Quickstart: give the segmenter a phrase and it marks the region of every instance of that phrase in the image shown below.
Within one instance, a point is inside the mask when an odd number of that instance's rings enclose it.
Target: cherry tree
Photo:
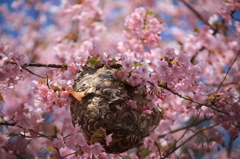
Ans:
[[[240,4],[239,0],[214,0],[210,1],[178,0],[156,0],[142,1],[134,0],[130,1],[122,0],[55,0],[51,1],[17,0],[8,3],[1,3],[0,8],[0,123],[0,158],[120,158],[144,158],[148,159],[157,158],[240,158],[238,139],[240,127],[240,59],[240,20],[239,16]],[[104,114],[111,114],[110,116],[98,117],[95,121],[96,112]],[[103,93],[103,82],[105,88],[107,81],[110,92]],[[94,129],[101,121],[107,121],[98,128]],[[102,82],[94,85],[96,78]],[[93,111],[84,113],[86,107]],[[125,126],[114,127],[114,123]],[[91,102],[95,107],[90,108]],[[77,82],[82,83],[79,87]]]

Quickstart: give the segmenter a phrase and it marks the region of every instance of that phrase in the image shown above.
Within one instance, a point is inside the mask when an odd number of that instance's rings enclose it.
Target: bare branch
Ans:
[[[231,154],[233,147],[233,140],[234,140],[232,136],[230,136],[230,137],[227,150],[227,154],[229,158],[231,158]]]
[[[125,158],[121,155],[119,154],[118,154],[117,155],[123,159]]]
[[[19,153],[14,152],[12,153],[19,159],[26,159],[18,154]],[[5,151],[9,152],[8,148],[4,146],[2,147]]]
[[[179,148],[181,147],[189,141],[194,137],[200,133],[201,133],[206,130],[209,129],[210,129],[218,125],[216,124],[213,125],[208,127],[200,130],[191,136],[179,145],[175,147],[175,148],[171,150],[162,158],[160,159],[162,159],[166,158],[174,152]]]
[[[162,135],[158,136],[159,138],[163,138],[164,137],[168,134],[171,133],[171,134],[179,131],[184,130],[191,127],[196,126],[201,123],[208,120],[210,120],[214,117],[208,117],[210,118],[205,117],[207,118],[204,118],[200,120],[194,122],[189,125],[176,129],[168,132]]]
[[[57,156],[55,157],[60,158],[62,159],[59,149],[59,148],[54,147],[54,149],[55,149],[57,153],[56,154]]]
[[[231,14],[231,18],[235,20],[240,22],[240,19],[239,19],[233,16],[235,15],[232,15],[236,12],[234,10]]]
[[[54,68],[63,68],[67,69],[67,65],[65,64],[60,65],[54,64],[48,64],[34,63],[25,63],[27,64],[23,64],[21,67],[25,70],[32,74],[41,78],[48,78],[47,76],[45,77],[37,74],[27,68],[28,67],[39,67]]]
[[[176,95],[181,98],[197,104],[200,106],[204,106],[216,111],[220,113],[222,113],[228,116],[229,116],[229,114],[214,107],[212,106],[214,105],[210,105],[206,103],[201,103],[193,99],[182,95],[176,92],[175,92],[166,86],[162,85],[163,84],[158,84],[158,86],[167,90],[175,95]],[[154,86],[151,82],[147,82],[153,85]]]
[[[195,14],[195,16],[197,16],[201,21],[207,25],[209,25],[197,11],[190,5],[186,2],[184,1],[186,0],[179,0],[184,3],[185,6]]]
[[[225,80],[233,65],[236,61],[238,56],[240,55],[240,50],[239,50],[236,56],[231,65],[228,69],[228,70],[225,75],[218,88],[216,91],[217,93],[221,87],[222,87],[223,83]]]
[[[44,77],[35,73],[28,69],[24,67],[23,68],[23,69],[30,73],[31,74],[32,74],[38,77],[43,78],[47,78],[45,77]]]
[[[36,134],[40,136],[37,137],[44,137],[52,141],[53,141],[53,138],[41,133],[35,131],[31,129],[28,129],[28,131]]]
[[[26,68],[24,67],[40,67],[55,68],[67,68],[67,65],[65,64],[60,65],[54,64],[48,64],[34,63],[27,63],[29,64],[25,64],[20,67]]]
[[[42,76],[35,73],[27,68],[28,67],[39,67],[54,68],[62,68],[67,69],[68,66],[65,64],[60,65],[54,64],[49,64],[33,63],[27,63],[25,64],[24,64],[20,66],[18,67],[20,67],[28,72],[29,72],[29,73],[41,78],[47,78],[47,77]],[[11,64],[16,64],[17,66],[17,63],[13,62],[11,62]]]
[[[76,154],[78,152],[73,152],[68,154],[67,154],[64,156],[62,156],[62,159],[68,157],[68,156]]]
[[[11,123],[0,122],[0,127],[1,125],[8,126],[15,126],[17,122]]]
[[[28,129],[28,131],[38,135],[38,137],[44,137],[52,141],[53,141],[53,138],[43,134],[35,131],[31,129]],[[22,129],[24,129],[22,126],[18,125],[16,126]]]
[[[184,0],[179,0],[184,3],[185,6],[195,14],[195,16],[205,24],[210,27],[210,28],[214,30],[214,31],[213,35],[217,33],[217,29],[214,28],[210,25],[209,24],[201,15],[202,14],[200,14],[190,5]]]

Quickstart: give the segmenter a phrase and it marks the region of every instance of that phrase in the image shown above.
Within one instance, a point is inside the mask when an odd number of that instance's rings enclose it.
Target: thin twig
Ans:
[[[15,152],[12,153],[18,158],[21,159],[26,159]],[[5,151],[9,152],[8,148],[4,146],[2,147]]]
[[[219,124],[215,124],[213,125],[208,127],[200,130],[193,135],[191,136],[182,143],[181,144],[177,146],[166,154],[163,158],[160,159],[162,159],[166,158],[171,154],[177,150],[177,149],[181,147],[189,141],[194,137],[200,133],[201,133],[206,130],[209,129],[210,129],[218,125]]]
[[[22,67],[23,69],[32,74],[38,77],[43,78],[47,78],[45,77],[44,77],[35,73],[28,69],[24,67]]]
[[[70,153],[64,156],[62,156],[62,159],[68,156],[76,154],[76,152],[71,152],[73,153]]]
[[[208,117],[210,118],[205,118],[196,122],[186,126],[173,130],[159,136],[157,137],[161,138],[165,137],[167,134],[171,133],[171,134],[185,129],[189,127],[196,126],[201,123],[208,120],[212,119],[214,117]]]
[[[183,2],[186,7],[187,5],[187,9],[188,7],[199,19],[207,25],[209,25],[197,11],[190,5],[186,2],[184,1],[186,0],[179,0]]]
[[[117,155],[123,159],[125,158],[121,155],[119,154],[118,154]]]
[[[234,10],[231,14],[231,18],[237,21],[240,21],[240,19],[239,19],[233,16],[235,15],[232,15],[236,12]]]
[[[49,83],[49,79],[47,73],[46,76],[47,80],[46,78],[46,83],[48,87],[49,90],[50,88]]]
[[[28,136],[24,134],[17,134],[25,138],[29,138],[32,139],[32,136]]]
[[[190,61],[192,64],[197,56],[198,56],[199,52],[205,50],[203,49],[207,49],[203,46],[191,57]]]
[[[218,29],[214,28],[205,20],[204,19],[201,15],[202,14],[200,14],[190,5],[184,0],[179,0],[184,3],[186,7],[190,9],[196,16],[196,17],[202,21],[202,22],[208,26],[214,31],[213,34],[214,36],[218,31]]]
[[[52,137],[50,137],[46,135],[42,134],[31,129],[28,130],[28,131],[36,134],[40,136],[37,137],[44,137],[52,141],[53,141]]]
[[[237,18],[232,15],[231,16],[232,18],[237,21],[240,21],[240,19]]]
[[[176,147],[177,143],[183,138],[190,128],[197,120],[196,119],[192,121],[192,123],[187,126],[186,127],[185,131],[184,132],[181,136],[181,137],[177,139],[177,140],[169,149],[169,150],[174,149],[176,149],[173,147]]]
[[[28,129],[28,131],[33,133],[39,135],[38,137],[44,137],[52,141],[53,140],[52,137],[50,137],[46,135],[42,134],[31,129]],[[13,123],[6,123],[0,122],[0,127],[1,125],[8,126],[16,126],[22,129],[25,129],[21,126],[20,125],[16,125],[17,123],[17,121]],[[18,134],[22,136],[24,135],[22,134]]]
[[[222,86],[236,85],[238,84],[238,81],[231,81],[233,82],[223,83]],[[219,83],[205,83],[205,85],[210,86],[214,86],[215,87],[219,86]]]
[[[223,83],[225,80],[233,65],[236,61],[238,56],[240,55],[240,50],[239,50],[234,60],[231,65],[228,69],[228,70],[225,75],[218,88],[216,91],[217,93],[221,87],[223,84]]]
[[[52,141],[53,141],[53,138],[48,136],[35,131],[31,129],[28,129],[28,131],[33,133],[39,135],[38,137],[44,137]],[[18,125],[16,126],[19,127],[19,128],[24,129],[22,126]]]
[[[225,112],[220,110],[213,107],[211,107],[213,106],[206,103],[201,103],[193,99],[182,95],[176,92],[175,92],[166,86],[162,85],[163,84],[158,84],[158,86],[167,90],[175,95],[177,95],[179,97],[194,103],[198,104],[200,106],[204,106],[216,111],[224,114],[228,116],[229,116],[229,114]],[[153,83],[149,82],[147,82],[153,85],[154,87]]]
[[[162,158],[162,155],[160,146],[158,146],[158,149],[160,158]]]

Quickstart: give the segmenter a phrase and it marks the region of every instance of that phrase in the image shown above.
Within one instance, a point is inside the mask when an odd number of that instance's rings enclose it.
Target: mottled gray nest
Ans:
[[[147,105],[151,100],[146,91],[146,87],[142,86],[133,87],[117,79],[113,75],[114,68],[107,68],[106,66],[101,68],[94,68],[86,67],[77,74],[73,88],[77,92],[85,91],[85,95],[80,102],[74,98],[71,107],[72,121],[74,125],[77,124],[81,125],[83,132],[88,143],[92,145],[95,141],[101,143],[107,153],[120,153],[128,150],[138,145],[142,138],[147,137],[156,127],[159,123],[162,117],[162,113],[160,109],[153,109],[151,114],[146,114],[142,113],[142,107]],[[137,101],[138,109],[131,109],[127,104],[128,100],[133,100]],[[105,138],[107,134],[112,134],[112,141],[107,147]],[[141,92],[136,94],[135,91]]]

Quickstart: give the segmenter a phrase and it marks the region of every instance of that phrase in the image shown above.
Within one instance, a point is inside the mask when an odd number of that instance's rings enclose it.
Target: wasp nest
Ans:
[[[142,113],[143,107],[147,105],[150,101],[150,97],[147,95],[146,88],[143,86],[132,87],[115,78],[113,74],[114,69],[105,67],[99,68],[93,68],[87,67],[77,74],[73,88],[75,92],[85,92],[78,100],[74,97],[71,107],[71,112],[73,124],[77,124],[81,125],[83,132],[88,143],[91,144],[94,142],[100,142],[107,153],[120,153],[137,146],[141,139],[148,136],[156,127],[159,124],[162,114],[160,109],[153,109],[151,114],[146,114]],[[135,100],[137,105],[137,109],[131,109],[127,104],[129,100]],[[105,138],[108,134],[112,134],[112,141],[107,146]],[[136,93],[137,91],[141,93]]]

